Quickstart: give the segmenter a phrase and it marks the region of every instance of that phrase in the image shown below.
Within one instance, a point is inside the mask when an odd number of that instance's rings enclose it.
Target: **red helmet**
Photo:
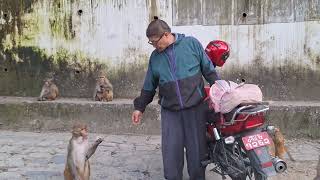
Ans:
[[[210,42],[209,43],[206,48],[205,51],[208,56],[214,65],[221,67],[225,62],[229,56],[230,54],[230,50],[229,46],[226,42],[219,40],[215,40]]]

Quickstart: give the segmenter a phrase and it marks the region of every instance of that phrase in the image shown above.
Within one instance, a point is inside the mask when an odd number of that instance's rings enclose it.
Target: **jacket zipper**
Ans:
[[[180,89],[176,75],[176,67],[175,62],[171,62],[170,57],[168,57],[168,56],[164,51],[164,53],[167,58],[169,62],[170,68],[170,72],[172,77],[175,82],[176,86],[176,93],[178,97],[180,106],[180,108],[183,108],[182,96],[181,95]],[[172,51],[172,61],[173,61],[177,60],[175,58],[174,50],[174,46],[173,44]]]

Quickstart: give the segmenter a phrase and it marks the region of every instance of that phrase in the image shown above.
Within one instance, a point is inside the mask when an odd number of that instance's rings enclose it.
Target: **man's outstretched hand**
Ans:
[[[138,110],[135,110],[132,114],[132,122],[135,126],[136,125],[140,124],[142,116],[142,112]]]

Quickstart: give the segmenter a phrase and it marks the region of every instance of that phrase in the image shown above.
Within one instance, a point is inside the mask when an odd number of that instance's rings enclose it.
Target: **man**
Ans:
[[[203,77],[212,85],[215,80],[219,79],[213,65],[207,56],[202,46],[199,41],[192,37],[186,37],[182,34],[172,34],[170,28],[165,21],[155,18],[149,25],[146,32],[150,44],[155,48],[150,57],[149,64],[143,87],[141,91],[141,95],[134,100],[134,104],[135,110],[132,114],[132,120],[134,124],[139,124],[143,113],[147,105],[152,101],[155,94],[155,90],[159,85],[159,103],[161,107],[162,150],[164,173],[165,178],[169,180],[182,180],[182,175],[184,163],[184,147],[186,150],[186,157],[189,176],[191,180],[201,180],[205,179],[205,167],[201,167],[201,161],[206,159],[206,153],[207,149],[206,144],[205,110],[203,100],[205,95]]]

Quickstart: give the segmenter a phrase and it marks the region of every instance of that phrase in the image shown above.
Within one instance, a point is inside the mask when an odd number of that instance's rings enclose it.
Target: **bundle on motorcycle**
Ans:
[[[213,163],[216,166],[211,170],[225,177],[227,175],[234,179],[267,179],[267,177],[286,171],[286,163],[277,157],[272,156],[268,148],[274,144],[270,134],[275,127],[266,125],[265,115],[269,108],[268,103],[262,101],[262,93],[259,87],[253,84],[239,84],[229,81],[220,80],[210,87],[206,87],[207,96],[206,100],[210,108],[207,126],[207,133],[209,153],[207,160],[202,161],[203,166]]]

